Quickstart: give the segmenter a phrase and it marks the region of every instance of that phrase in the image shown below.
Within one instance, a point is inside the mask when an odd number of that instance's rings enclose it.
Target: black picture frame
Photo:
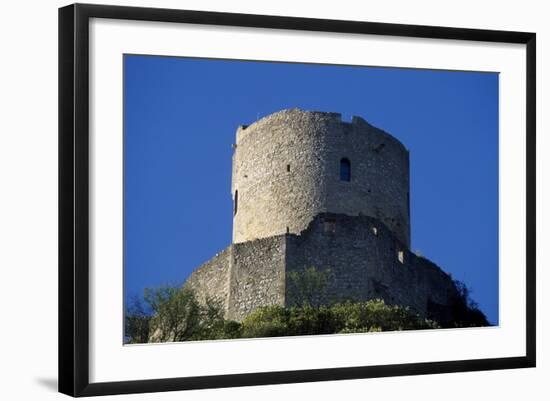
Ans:
[[[59,391],[72,396],[87,396],[227,387],[395,376],[534,367],[536,362],[535,311],[535,246],[536,242],[535,189],[536,54],[536,34],[532,33],[364,22],[211,12],[97,5],[76,4],[59,8]],[[527,189],[526,240],[526,355],[514,357],[389,365],[254,373],[114,382],[90,383],[89,378],[89,207],[89,100],[89,22],[91,18],[150,21],[330,32],[523,44],[526,45],[526,181]]]

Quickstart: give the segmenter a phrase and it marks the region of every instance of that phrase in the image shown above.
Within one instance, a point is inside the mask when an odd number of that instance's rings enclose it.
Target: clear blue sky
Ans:
[[[498,322],[498,74],[404,69],[177,58],[127,55],[124,59],[124,105],[125,109],[124,156],[124,234],[125,296],[141,295],[144,288],[166,284],[181,284],[194,269],[230,244],[232,227],[231,176],[231,158],[236,128],[276,111],[287,108],[340,112],[346,120],[356,114],[398,138],[410,151],[412,247],[466,284],[473,291],[472,295],[493,324]]]

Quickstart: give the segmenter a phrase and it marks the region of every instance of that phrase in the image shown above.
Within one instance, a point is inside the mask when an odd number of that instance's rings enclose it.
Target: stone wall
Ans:
[[[200,302],[205,302],[208,298],[222,305],[223,309],[227,313],[228,300],[230,288],[229,289],[230,278],[231,256],[232,247],[230,246],[224,250],[202,265],[193,272],[186,281],[184,285],[194,289]]]
[[[288,272],[299,271],[311,266],[320,270],[331,269],[332,279],[327,288],[327,298],[332,301],[382,299],[388,304],[407,306],[422,316],[436,319],[443,322],[452,319],[451,309],[459,296],[451,278],[436,265],[425,258],[416,256],[380,220],[366,216],[349,216],[341,214],[323,213],[315,217],[305,230],[298,234],[285,234],[232,245],[196,270],[185,284],[194,288],[203,302],[207,297],[220,301],[223,305],[226,318],[239,321],[259,307],[271,305],[291,306],[287,280]]]
[[[372,126],[360,117],[353,117],[352,124],[333,121],[328,131],[326,160],[328,165],[324,179],[327,188],[326,207],[327,212],[351,215],[364,215],[374,217],[382,221],[395,235],[401,242],[410,248],[409,174],[409,153],[401,143],[389,134]],[[339,174],[339,162],[343,156],[351,161],[351,182],[341,181]]]
[[[406,245],[402,242],[379,220],[366,216],[350,216],[326,213],[317,216],[301,235],[289,235],[287,245],[287,271],[299,271],[310,266],[323,270],[328,268],[332,271],[333,279],[327,288],[328,298],[334,301],[350,299],[360,301],[377,298],[383,299],[388,304],[407,306],[422,316],[446,320],[450,318],[446,314],[457,299],[458,294],[450,276],[430,261],[411,253]]]
[[[209,299],[219,303],[222,307],[226,318],[240,321],[247,315],[260,306],[279,305],[284,306],[285,286],[285,258],[286,236],[282,235],[238,244],[233,244],[194,271],[184,285],[194,289],[200,302],[204,302]]]
[[[233,245],[232,256],[232,265],[230,283],[231,290],[228,302],[228,309],[227,318],[239,321],[259,307],[269,305],[279,305],[284,306],[285,286],[285,259],[286,237],[281,235]]]
[[[260,120],[246,128],[238,128],[236,146],[233,156],[232,188],[233,198],[238,190],[238,206],[233,222],[233,242],[236,243],[283,234],[287,232],[296,233],[300,232],[324,206],[324,202],[326,189],[323,180],[325,164],[325,133],[328,126],[327,120],[331,118],[328,114],[309,113],[290,110],[273,114]]]
[[[410,245],[409,208],[409,153],[402,144],[390,135],[372,126],[362,119],[355,116],[351,123],[343,122],[339,113],[310,112],[297,109],[289,109],[272,114],[247,127],[239,127],[233,156],[232,191],[236,211],[233,223],[233,242],[238,243],[288,233],[297,234],[304,230],[318,213],[327,212],[373,216],[384,222],[404,244]],[[351,163],[351,182],[340,181],[340,160],[346,157]]]

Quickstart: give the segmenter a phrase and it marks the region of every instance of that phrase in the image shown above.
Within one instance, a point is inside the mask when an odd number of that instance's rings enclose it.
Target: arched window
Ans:
[[[234,201],[234,215],[238,214],[237,213],[238,207],[238,190],[235,190]]]
[[[342,158],[340,162],[340,180],[349,182],[351,179],[351,164],[348,158]]]

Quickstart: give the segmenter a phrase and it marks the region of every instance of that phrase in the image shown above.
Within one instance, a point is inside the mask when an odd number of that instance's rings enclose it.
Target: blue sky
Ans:
[[[181,284],[194,269],[231,243],[232,207],[230,188],[232,146],[237,126],[250,123],[273,112],[287,108],[340,112],[347,121],[355,114],[396,137],[410,150],[412,250],[417,250],[472,289],[472,295],[493,324],[498,322],[498,73],[487,73],[219,60],[127,55],[124,59],[124,283],[126,296],[141,295],[144,288],[166,284]]]

